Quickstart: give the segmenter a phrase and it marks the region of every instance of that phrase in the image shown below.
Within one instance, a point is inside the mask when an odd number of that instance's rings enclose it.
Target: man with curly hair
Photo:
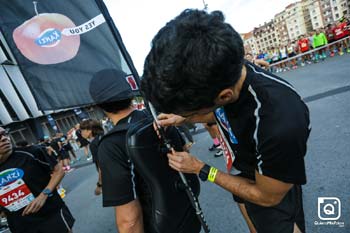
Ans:
[[[223,172],[201,161],[187,152],[173,152],[168,154],[170,166],[176,170],[187,173],[198,174],[203,181],[209,180],[232,193],[244,216],[251,232],[267,233],[282,232],[305,232],[305,226],[301,188],[306,182],[304,159],[306,152],[306,145],[310,130],[308,108],[292,86],[287,82],[245,60],[243,43],[239,34],[225,21],[223,14],[219,11],[209,12],[197,10],[186,10],[169,22],[157,33],[152,42],[152,48],[145,61],[142,89],[144,95],[161,114],[158,121],[162,125],[178,125],[186,121],[208,123],[217,122],[221,136],[220,141],[225,153],[227,172]]]

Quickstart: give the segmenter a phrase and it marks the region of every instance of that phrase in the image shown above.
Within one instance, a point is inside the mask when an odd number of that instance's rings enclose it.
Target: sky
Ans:
[[[152,39],[159,30],[169,21],[181,13],[184,9],[191,8],[203,9],[204,5],[202,0],[104,0],[110,14],[122,37],[124,43],[130,55],[139,74],[142,76],[144,60],[150,49],[150,44]],[[226,18],[226,22],[230,23],[239,33],[245,33],[250,31],[254,28],[272,19],[274,15],[282,11],[289,4],[295,2],[295,0],[205,0],[209,12],[216,10],[221,10],[224,14]]]

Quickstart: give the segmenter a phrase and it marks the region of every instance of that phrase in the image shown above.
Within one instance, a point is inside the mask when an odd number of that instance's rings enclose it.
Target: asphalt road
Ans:
[[[333,233],[350,232],[350,120],[350,55],[345,55],[341,57],[336,57],[317,64],[300,68],[296,70],[284,73],[281,76],[294,85],[309,107],[311,116],[312,130],[308,144],[308,152],[306,158],[306,163],[308,182],[304,187],[304,207],[306,219],[307,232],[318,233]],[[78,168],[65,176],[63,183],[68,192],[65,200],[76,219],[74,233],[99,233],[116,232],[114,221],[114,211],[110,208],[101,208],[101,197],[94,196],[93,192],[97,179],[95,167],[90,165]],[[202,183],[202,188],[200,200],[206,219],[213,233],[243,233],[248,231],[238,209],[229,193],[210,183]],[[202,160],[223,170],[224,166],[223,158],[213,158],[213,152],[208,152],[207,148],[212,143],[208,134],[203,131],[195,136],[195,142],[192,152]],[[336,225],[314,225],[323,221],[319,217],[319,212],[321,217],[340,217],[335,223],[344,224],[343,228]],[[332,204],[335,208],[334,214],[326,215],[323,209],[325,204]],[[324,201],[319,211],[318,201],[319,197],[330,197],[334,199]],[[337,197],[341,203],[333,203]]]

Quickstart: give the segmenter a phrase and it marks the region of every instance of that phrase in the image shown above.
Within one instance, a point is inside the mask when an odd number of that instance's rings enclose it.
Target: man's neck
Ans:
[[[122,119],[129,115],[130,113],[134,111],[134,107],[132,106],[129,107],[129,108],[122,110],[115,114],[108,114],[108,116],[115,126],[121,119]]]
[[[242,72],[240,79],[238,80],[236,84],[233,88],[234,95],[237,97],[233,102],[237,101],[239,97],[245,80],[246,80],[247,70],[245,65],[243,65]]]

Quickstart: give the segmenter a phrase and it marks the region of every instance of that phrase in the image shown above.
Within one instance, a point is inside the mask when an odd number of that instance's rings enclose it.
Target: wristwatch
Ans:
[[[210,166],[206,164],[205,164],[201,170],[200,169],[199,175],[198,175],[201,180],[203,181],[207,181],[210,170]]]
[[[50,189],[46,188],[41,192],[44,194],[48,196],[49,197],[51,197],[53,195]]]

